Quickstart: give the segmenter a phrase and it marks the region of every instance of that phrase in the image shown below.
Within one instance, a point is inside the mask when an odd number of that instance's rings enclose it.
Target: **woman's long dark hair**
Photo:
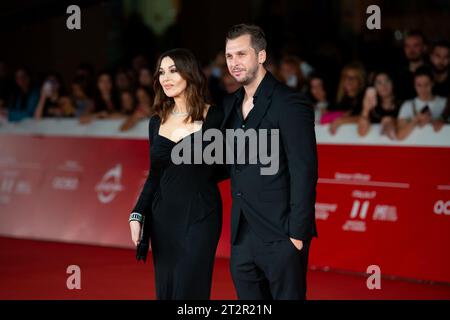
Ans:
[[[114,79],[112,73],[107,70],[103,70],[99,72],[96,78],[95,87],[93,95],[93,99],[95,107],[95,112],[105,111],[112,112],[119,111],[120,107],[120,98],[117,92],[115,85]],[[112,106],[108,106],[106,102],[103,99],[102,95],[98,86],[99,79],[104,75],[108,76],[110,80],[112,85],[111,92],[111,98]]]
[[[393,75],[392,74],[389,70],[381,69],[374,71],[371,81],[371,86],[375,87],[375,81],[378,76],[382,74],[384,74],[388,77],[391,82],[392,88],[392,103],[394,104],[395,108],[399,108],[400,104],[400,102],[397,98],[395,92],[396,88]],[[377,100],[379,105],[382,106],[382,102],[381,104],[382,99],[377,92]]]
[[[162,123],[166,120],[169,113],[174,107],[174,99],[166,96],[159,81],[159,71],[162,59],[169,56],[174,62],[176,68],[180,75],[187,83],[185,92],[187,111],[190,115],[185,119],[192,121],[204,121],[204,110],[209,100],[209,95],[206,78],[202,71],[198,62],[194,55],[189,50],[182,48],[177,48],[168,51],[162,54],[157,61],[153,87],[155,95],[153,107],[154,112],[160,116]]]

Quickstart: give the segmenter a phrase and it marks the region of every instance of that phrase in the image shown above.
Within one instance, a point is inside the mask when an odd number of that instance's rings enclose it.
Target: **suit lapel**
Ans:
[[[256,104],[250,112],[251,113],[252,113],[247,122],[246,127],[247,129],[251,128],[253,129],[257,129],[265,114],[270,104],[271,100],[271,98],[267,96],[261,95],[257,100]]]
[[[267,111],[267,110],[271,103],[271,99],[275,86],[277,82],[270,72],[267,72],[265,76],[261,82],[255,94],[256,98],[255,105],[248,115],[250,116],[246,125],[246,129],[247,128],[257,129],[259,126]]]
[[[230,103],[224,104],[224,118],[221,125],[221,130],[224,130],[227,122],[235,106],[235,105],[239,99],[239,96],[243,94],[243,88],[238,89],[233,95],[232,93],[232,98],[229,99]]]

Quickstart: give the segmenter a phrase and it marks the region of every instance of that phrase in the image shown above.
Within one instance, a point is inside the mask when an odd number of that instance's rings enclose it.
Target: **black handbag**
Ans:
[[[150,217],[143,216],[142,226],[141,230],[140,237],[136,250],[136,261],[143,260],[145,264],[149,250],[150,246]]]

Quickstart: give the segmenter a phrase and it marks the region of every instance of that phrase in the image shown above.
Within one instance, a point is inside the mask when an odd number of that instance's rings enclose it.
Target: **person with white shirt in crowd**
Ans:
[[[435,131],[439,131],[442,127],[442,116],[446,105],[447,99],[440,96],[433,95],[433,72],[428,68],[424,66],[417,69],[414,75],[414,85],[417,96],[413,99],[405,101],[402,105],[398,116],[397,139],[402,140],[409,136],[411,133],[417,126],[421,128],[428,124],[432,124]]]

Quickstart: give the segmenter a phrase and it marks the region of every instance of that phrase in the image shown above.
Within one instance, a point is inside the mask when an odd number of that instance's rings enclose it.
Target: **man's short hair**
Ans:
[[[440,40],[435,42],[434,41],[431,52],[433,52],[435,48],[439,47],[444,48],[445,48],[450,51],[450,42],[446,40]]]
[[[250,35],[251,41],[251,45],[257,53],[262,50],[266,50],[267,43],[264,32],[260,27],[255,25],[242,24],[238,24],[231,27],[228,31],[226,37],[227,40],[232,40],[244,35]]]
[[[429,77],[432,82],[434,78],[433,75],[433,73],[430,67],[425,65],[418,68],[417,69],[414,74],[414,78],[416,78],[420,76],[425,76]]]
[[[424,44],[428,41],[427,40],[423,32],[415,29],[416,30],[410,30],[410,31],[406,33],[405,39],[408,38],[412,37],[416,37],[421,38],[421,39]]]

